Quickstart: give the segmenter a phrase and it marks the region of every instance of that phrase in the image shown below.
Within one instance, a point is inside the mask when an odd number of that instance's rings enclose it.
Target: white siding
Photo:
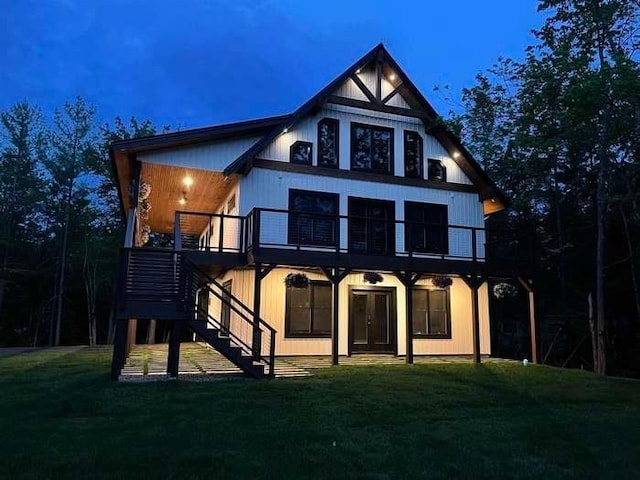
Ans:
[[[288,210],[289,189],[296,189],[340,194],[340,215],[348,215],[348,196],[395,201],[395,218],[400,221],[404,219],[404,201],[411,201],[448,205],[449,225],[484,228],[483,210],[477,194],[391,184],[371,183],[363,181],[254,168],[248,176],[241,178],[240,187],[242,192],[240,213],[245,216],[252,208],[257,207]],[[287,245],[287,235],[288,217],[285,213],[261,212],[261,242],[282,245]],[[449,252],[450,256],[472,257],[471,231],[462,229],[449,229]],[[404,225],[396,224],[396,251],[404,251]],[[347,249],[347,235],[346,220],[342,220],[340,227],[341,234],[340,247]],[[484,238],[480,234],[477,240],[479,258],[484,258]]]
[[[286,290],[284,279],[287,274],[296,270],[292,268],[276,268],[268,274],[262,283],[261,317],[277,330],[276,343],[276,355],[331,355],[331,340],[327,338],[285,338],[285,306]],[[473,347],[471,308],[471,294],[469,289],[461,279],[455,277],[450,288],[451,339],[414,339],[414,354],[421,355],[473,354]],[[339,315],[339,355],[346,355],[348,351],[349,319],[349,287],[364,286],[362,273],[354,273],[347,276],[340,284]],[[394,275],[383,274],[384,281],[376,286],[395,287],[396,293],[398,354],[402,355],[406,354],[406,302],[404,288]],[[248,306],[253,307],[253,295],[254,275],[252,270],[234,270],[227,273],[220,282],[232,279],[232,293]],[[479,291],[481,354],[490,354],[490,335],[487,285],[483,284]],[[220,314],[220,301],[214,300],[210,307],[210,313],[215,316]],[[305,271],[310,280],[326,280],[325,276],[318,273]],[[417,285],[431,286],[430,280],[420,280]],[[232,330],[235,321],[241,323],[232,312]]]
[[[222,243],[223,251],[237,251],[239,247],[241,222],[238,218],[228,218],[223,220],[223,241]],[[237,184],[228,194],[217,211],[210,213],[238,216],[239,212],[240,191]],[[210,237],[209,242],[206,241],[207,231],[208,227],[205,227],[199,239],[205,245],[215,250],[219,249],[220,231],[220,217],[214,217],[211,222]],[[229,200],[235,195],[235,206],[230,211],[227,207]]]
[[[348,98],[364,101],[370,101],[367,97],[362,91],[355,83],[350,77],[335,93],[335,95]]]
[[[328,104],[316,115],[300,122],[286,133],[280,135],[258,155],[258,157],[276,161],[289,162],[290,146],[296,141],[305,141],[313,143],[313,164],[317,165],[317,122],[326,116],[340,120],[339,141],[340,169],[350,170],[351,130],[351,122],[355,122],[394,128],[394,175],[404,177],[404,130],[412,130],[420,133],[424,141],[423,172],[427,172],[427,159],[431,158],[441,160],[447,171],[447,182],[468,184],[472,183],[457,164],[448,154],[445,148],[432,136],[425,133],[424,126],[419,119],[361,109],[350,107]]]
[[[259,140],[262,136],[251,136],[198,145],[181,147],[166,150],[151,152],[142,152],[138,154],[139,161],[159,164],[201,169],[215,171],[222,171],[232,162]]]

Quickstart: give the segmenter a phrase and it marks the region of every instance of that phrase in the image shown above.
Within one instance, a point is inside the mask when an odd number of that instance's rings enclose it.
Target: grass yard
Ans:
[[[266,381],[234,380],[211,382],[113,383],[108,380],[109,351],[87,349],[72,353],[44,351],[0,358],[0,477],[5,478],[199,478],[204,479],[239,478],[357,478],[364,479],[411,478],[637,478],[640,473],[640,381],[599,378],[589,373],[503,363],[477,366],[470,364],[350,367],[316,370],[313,377]]]

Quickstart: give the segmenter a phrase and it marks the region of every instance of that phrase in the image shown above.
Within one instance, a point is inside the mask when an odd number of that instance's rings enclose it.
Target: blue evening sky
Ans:
[[[431,88],[448,84],[454,93],[473,85],[475,74],[491,66],[499,56],[522,58],[524,48],[533,42],[530,30],[540,26],[544,17],[536,11],[538,0],[379,1],[375,0],[0,0],[4,29],[0,39],[0,111],[25,98],[41,107],[49,117],[54,108],[80,94],[97,107],[101,121],[111,121],[117,114],[125,119],[132,116],[183,129],[291,112],[379,42],[383,42],[393,56],[443,116],[451,108]]]

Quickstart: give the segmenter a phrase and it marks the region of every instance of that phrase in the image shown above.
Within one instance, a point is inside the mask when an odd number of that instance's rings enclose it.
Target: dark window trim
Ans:
[[[290,151],[289,162],[293,164],[300,165],[312,165],[313,153],[313,146],[312,142],[302,141],[299,140],[290,145]],[[297,162],[293,160],[293,155],[294,149],[299,145],[308,146],[310,149],[308,160],[307,162]]]
[[[340,223],[339,219],[340,203],[339,194],[327,192],[296,189],[289,189],[289,212],[296,212],[293,207],[293,196],[296,194],[320,196],[321,197],[331,198],[335,203],[336,207],[335,234],[335,241],[330,243],[324,242],[307,242],[303,244],[301,243],[299,238],[297,238],[297,242],[292,242],[291,239],[292,232],[290,231],[292,215],[296,213],[290,213],[287,222],[287,244],[293,245],[297,245],[329,247],[338,247],[340,240]],[[312,213],[306,212],[299,212],[303,214],[312,215]]]
[[[420,334],[414,333],[412,338],[419,339],[452,339],[451,324],[451,310],[450,291],[450,287],[444,288],[446,289],[429,288],[425,286],[414,286],[414,290],[424,290],[431,291],[436,290],[445,292],[446,296],[447,317],[446,322],[447,334]],[[429,301],[430,303],[429,295],[427,295],[427,310],[429,307]],[[411,307],[413,310],[413,305]]]
[[[362,201],[368,204],[377,204],[386,207],[391,207],[393,212],[393,221],[390,220],[392,227],[391,229],[387,230],[388,239],[391,244],[391,249],[386,252],[374,253],[362,252],[352,249],[351,244],[351,239],[352,233],[349,225],[347,229],[347,245],[349,253],[368,255],[387,256],[396,254],[396,231],[395,224],[396,217],[395,200],[387,200],[352,196],[348,196],[348,220],[355,216],[352,214],[353,204],[354,201]]]
[[[334,118],[328,117],[324,117],[318,121],[317,128],[317,154],[316,165],[321,168],[334,169],[338,169],[340,166],[340,125],[339,120]],[[323,123],[330,123],[334,125],[336,134],[335,136],[336,152],[336,166],[326,165],[320,165],[320,153],[321,149],[320,136],[320,128]]]
[[[404,176],[407,178],[411,178],[424,179],[424,142],[422,136],[418,131],[410,130],[404,130],[403,139],[403,146],[404,168]],[[419,173],[415,176],[407,175],[407,137],[410,135],[416,135],[419,141],[419,163],[418,161],[419,168]]]
[[[430,181],[435,182],[442,183],[446,183],[447,181],[447,170],[443,163],[441,159],[428,158],[427,161],[427,174]],[[439,164],[443,171],[443,179],[441,180],[432,179],[430,175],[429,174],[430,164],[433,163]]]
[[[285,338],[291,338],[295,339],[306,338],[331,338],[331,332],[325,333],[294,333],[290,332],[290,317],[291,313],[288,292],[290,288],[285,287]],[[331,283],[327,281],[315,280],[310,280],[308,289],[310,289],[309,296],[310,297],[309,312],[311,325],[310,326],[313,332],[313,308],[315,292],[314,291],[314,286],[318,285],[331,287]],[[333,316],[333,298],[330,307],[330,315]]]
[[[393,128],[355,122],[351,122],[350,127],[350,133],[351,137],[350,142],[350,170],[357,172],[365,172],[388,176],[394,176],[395,172],[394,154],[395,136],[395,132]],[[389,168],[387,172],[384,172],[377,170],[362,168],[354,168],[353,163],[354,144],[355,140],[354,129],[358,127],[369,128],[373,129],[384,130],[390,132]]]
[[[472,184],[466,184],[435,181],[424,179],[409,178],[400,176],[393,176],[371,172],[361,171],[353,171],[341,169],[326,168],[296,164],[285,162],[261,158],[256,158],[252,167],[272,170],[281,171],[355,180],[359,180],[379,183],[411,186],[441,190],[479,194],[477,187]]]
[[[406,201],[404,203],[404,247],[406,252],[425,254],[442,255],[449,255],[449,208],[447,204],[443,204],[428,202]],[[446,222],[443,226],[444,230],[444,243],[442,251],[415,250],[410,244],[410,236],[408,232],[412,227],[412,225],[408,219],[408,212],[410,207],[419,207],[423,208],[426,206],[433,206],[444,207],[446,214]],[[436,228],[437,224],[424,224]]]

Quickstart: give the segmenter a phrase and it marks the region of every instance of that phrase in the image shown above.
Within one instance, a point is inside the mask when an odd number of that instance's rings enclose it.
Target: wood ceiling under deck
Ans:
[[[226,178],[222,172],[218,172],[143,162],[141,172],[141,180],[151,185],[151,193],[148,200],[151,206],[148,219],[142,222],[148,224],[153,232],[164,233],[172,233],[174,226],[175,211],[183,211],[205,213],[213,213],[217,211],[228,194],[234,188],[238,181],[235,175]],[[188,222],[184,222],[181,226],[183,233],[198,234],[204,229],[207,223],[207,218],[190,217]],[[189,177],[194,181],[190,187],[186,187],[183,182],[185,177]],[[187,204],[181,205],[178,201],[185,195]]]

